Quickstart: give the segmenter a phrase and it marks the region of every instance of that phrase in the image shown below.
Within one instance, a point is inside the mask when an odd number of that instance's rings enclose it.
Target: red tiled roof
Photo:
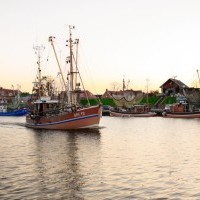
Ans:
[[[7,89],[0,87],[0,97],[11,97],[15,96],[18,92],[18,90],[8,89]]]

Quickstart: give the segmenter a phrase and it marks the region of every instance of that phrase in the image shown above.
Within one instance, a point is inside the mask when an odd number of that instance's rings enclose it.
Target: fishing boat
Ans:
[[[61,79],[63,83],[65,90],[60,93],[56,98],[49,94],[49,92],[47,96],[45,93],[45,89],[43,82],[43,78],[41,74],[40,59],[40,51],[38,51],[38,63],[37,61],[38,69],[38,79],[35,86],[37,93],[37,99],[32,103],[32,107],[31,112],[26,118],[26,126],[31,128],[40,129],[70,130],[71,129],[96,128],[99,126],[101,115],[102,117],[102,106],[100,105],[91,106],[88,100],[88,105],[85,107],[81,106],[79,100],[81,91],[80,86],[81,84],[85,92],[84,87],[83,82],[80,75],[77,63],[78,53],[78,47],[79,41],[78,39],[74,40],[72,38],[72,30],[76,27],[72,26],[69,26],[69,40],[67,40],[69,48],[69,57],[67,57],[67,63],[69,63],[69,72],[65,79],[55,50],[54,43],[54,37],[49,37],[49,42],[51,43],[56,59],[59,68],[59,72],[61,75]],[[76,44],[76,50],[74,54],[73,48]],[[80,79],[80,83],[76,82]],[[87,98],[88,99],[87,93],[85,93]],[[77,77],[79,74],[79,79]]]
[[[17,94],[15,101],[16,102],[12,104],[12,105],[8,103],[8,101],[4,98],[3,97],[0,101],[0,116],[24,116],[28,114],[29,110],[25,108],[20,108],[19,103],[19,94]]]
[[[166,110],[162,113],[163,117],[170,118],[200,118],[200,111],[192,109],[193,110],[189,110],[189,107],[187,103],[175,103],[168,107],[170,108]]]
[[[155,112],[151,112],[149,108],[145,105],[134,105],[133,108],[129,109],[112,110],[110,112],[110,116],[115,117],[153,117],[157,115]]]
[[[23,116],[27,115],[29,111],[27,111],[29,110],[25,108],[23,109],[16,110],[12,111],[10,111],[4,112],[6,111],[1,111],[1,108],[0,111],[0,116]]]
[[[7,106],[6,104],[5,106],[3,101],[0,101],[0,116],[24,116],[28,114],[29,110],[25,108],[21,109],[9,110],[8,111]]]

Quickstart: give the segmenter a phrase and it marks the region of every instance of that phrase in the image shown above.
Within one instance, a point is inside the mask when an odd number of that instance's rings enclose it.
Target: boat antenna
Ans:
[[[52,41],[56,38],[52,36],[49,37],[49,43],[50,41],[55,55],[56,59],[60,72],[60,73],[64,87],[65,87],[66,90],[67,88],[64,78],[62,71],[61,66],[59,62],[57,54],[55,49],[54,44],[53,42],[55,41]]]
[[[176,76],[171,77],[175,80],[177,76]]]
[[[38,92],[38,96],[41,97],[41,78],[42,80],[41,75],[41,64],[40,66],[41,62],[41,51],[42,51],[46,48],[42,45],[38,46],[33,46],[34,51],[35,49],[35,54],[37,54],[38,58],[37,64],[38,66],[38,81],[39,87]]]

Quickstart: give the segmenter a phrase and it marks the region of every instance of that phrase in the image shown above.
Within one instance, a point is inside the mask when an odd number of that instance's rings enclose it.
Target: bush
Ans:
[[[147,97],[146,96],[142,98],[142,100],[138,103],[143,104],[147,104],[147,103],[151,105],[153,105],[157,102],[160,97],[153,95],[155,96],[152,96],[148,97],[148,103],[147,101]]]
[[[115,107],[116,105],[113,100],[112,98],[104,98],[100,99],[89,99],[90,105],[96,105],[100,103],[104,105],[106,105],[110,106]],[[82,105],[85,106],[89,103],[88,102],[87,99],[82,99],[81,102]]]

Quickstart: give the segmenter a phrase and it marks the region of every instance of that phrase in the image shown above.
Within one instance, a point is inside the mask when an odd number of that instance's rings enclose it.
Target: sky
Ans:
[[[42,53],[42,69],[45,73],[49,72],[56,76],[58,70],[52,48],[48,40],[48,36],[55,36],[55,46],[64,72],[68,71],[65,61],[68,52],[65,41],[69,38],[68,26],[72,25],[76,27],[73,31],[73,36],[80,39],[79,56],[79,67],[85,86],[85,88],[96,94],[100,94],[104,93],[106,89],[113,90],[118,90],[122,89],[122,81],[125,80],[128,89],[147,91],[147,85],[149,90],[159,90],[160,86],[170,78],[175,78],[183,82],[190,87],[200,87],[197,72],[200,68],[200,0],[194,0],[85,0],[0,0],[0,34],[1,38],[0,49],[0,87],[9,89],[12,85],[16,88],[20,86],[20,90],[24,92],[31,92],[37,69],[37,57],[33,47],[42,45],[46,47]]]

